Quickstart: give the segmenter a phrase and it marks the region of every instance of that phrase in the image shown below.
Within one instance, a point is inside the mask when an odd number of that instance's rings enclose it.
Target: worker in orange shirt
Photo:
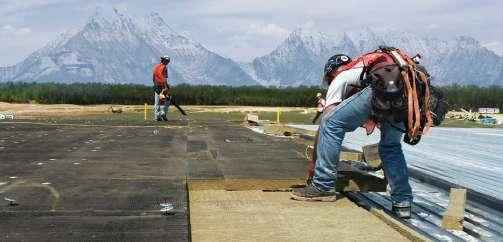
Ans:
[[[170,101],[168,97],[169,90],[168,79],[168,65],[170,62],[170,57],[166,55],[160,57],[160,63],[153,67],[153,72],[154,94],[155,98],[154,109],[154,120],[159,121],[168,121],[167,114],[169,109]],[[164,102],[163,110],[161,110],[161,102],[165,101]]]

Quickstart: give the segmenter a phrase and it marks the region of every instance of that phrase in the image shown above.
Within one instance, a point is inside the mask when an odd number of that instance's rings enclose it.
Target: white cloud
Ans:
[[[222,38],[215,38],[215,36],[204,36],[196,38],[198,41],[202,40],[203,45],[220,54],[238,61],[248,62],[259,56],[264,55],[269,53],[291,33],[291,30],[275,23],[264,23],[259,20],[252,21],[236,21],[215,27],[215,32]]]
[[[21,61],[34,51],[44,46],[47,42],[55,37],[51,32],[45,32],[35,31],[31,28],[24,26],[20,26],[12,24],[0,24],[0,53],[3,53],[0,57],[0,67],[12,65]]]
[[[7,24],[9,25],[5,25],[0,28],[0,33],[2,33],[2,36],[11,35],[18,35],[16,36],[22,35],[26,35],[31,33],[32,31],[30,28],[26,27],[20,27],[18,28],[14,26]]]
[[[0,2],[0,15],[9,14],[25,11],[26,11],[40,7],[61,3],[73,1],[71,0],[25,0],[21,1],[17,0],[4,0]]]
[[[282,38],[286,37],[290,32],[291,31],[285,28],[284,28],[272,23],[268,23],[270,24],[250,24],[248,27],[247,34],[254,35],[258,35],[267,37]]]
[[[316,22],[312,20],[310,20],[306,22],[299,25],[299,28],[306,29],[312,29],[316,27]]]
[[[503,43],[499,41],[492,41],[494,42],[483,43],[482,45],[490,50],[494,51],[497,54],[501,56],[503,56]]]
[[[256,57],[267,54],[273,50],[275,46],[282,42],[291,32],[290,30],[273,23],[253,23],[233,29],[234,33],[221,43],[213,46],[219,53],[239,61],[250,61]]]
[[[493,41],[495,42],[490,42],[482,44],[486,47],[488,47],[501,46],[502,44],[502,43],[498,41]]]

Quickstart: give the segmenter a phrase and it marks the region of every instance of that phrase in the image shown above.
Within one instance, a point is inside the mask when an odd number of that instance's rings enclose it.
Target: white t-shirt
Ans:
[[[357,67],[343,71],[337,75],[331,83],[328,89],[326,96],[326,103],[325,107],[332,105],[332,104],[340,102],[348,95],[352,88],[350,85],[360,85],[360,77],[363,71],[363,67]]]

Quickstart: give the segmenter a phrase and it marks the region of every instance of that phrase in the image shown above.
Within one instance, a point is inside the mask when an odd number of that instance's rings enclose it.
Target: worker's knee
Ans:
[[[390,149],[401,149],[401,142],[403,134],[399,131],[393,128],[387,127],[383,128],[385,129],[381,129],[381,135],[379,145],[379,149],[389,150]]]
[[[383,142],[381,141],[378,146],[378,150],[379,154],[392,153],[401,153],[402,151],[401,143],[399,142]]]
[[[345,132],[343,128],[337,125],[326,125],[321,128],[318,140],[318,147],[323,147],[324,149],[328,149],[328,147],[332,147],[332,149],[334,145],[339,145],[341,144],[344,137]]]

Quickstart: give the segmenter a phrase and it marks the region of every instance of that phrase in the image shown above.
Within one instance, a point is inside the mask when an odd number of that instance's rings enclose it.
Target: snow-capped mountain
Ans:
[[[319,63],[324,61],[326,53],[330,53],[335,43],[329,37],[322,33],[318,32],[306,32],[299,29],[290,34],[283,44],[268,55],[254,59],[251,65],[254,71],[254,76],[260,80],[266,80],[270,82],[269,84],[285,86],[286,85],[319,84],[311,81],[317,79],[322,70]]]
[[[183,83],[239,86],[240,85],[269,85],[280,86],[321,85],[322,67],[328,58],[337,53],[344,53],[352,57],[374,50],[380,45],[394,46],[402,49],[411,55],[421,53],[423,57],[422,62],[434,77],[434,84],[440,85],[457,83],[462,85],[469,84],[486,86],[491,85],[503,85],[503,58],[482,46],[477,40],[469,37],[461,37],[451,40],[443,40],[432,37],[426,37],[402,31],[386,29],[378,31],[366,28],[339,34],[332,36],[310,28],[296,29],[275,49],[269,54],[255,58],[251,63],[237,63],[207,49],[199,43],[171,29],[159,14],[153,13],[142,18],[133,18],[115,9],[98,9],[80,30],[63,34],[58,38],[32,54],[22,62],[10,67],[0,67],[0,81],[57,82],[91,82],[151,84],[151,70],[161,55],[169,55],[173,58],[169,68],[169,79],[172,84]]]
[[[221,56],[208,50],[200,44],[172,30],[157,13],[153,13],[141,19],[135,19],[115,9],[97,9],[97,11],[77,33],[64,35],[34,53],[20,63],[12,67],[3,67],[0,71],[3,75],[1,80],[18,81],[53,82],[93,82],[150,84],[152,80],[151,68],[159,61],[159,56],[167,54],[173,58],[169,68],[169,75],[170,83],[181,83],[223,85],[253,85],[258,83],[242,70],[239,65],[230,59]]]
[[[268,55],[254,59],[251,65],[253,66],[253,75],[262,80],[269,80],[269,85],[285,86],[310,85],[319,85],[320,83],[323,66],[332,53],[348,53],[349,55],[359,53],[357,48],[347,35],[335,36],[330,36],[318,31],[306,29],[295,29],[282,44]]]
[[[285,41],[269,54],[255,59],[250,63],[240,65],[246,66],[245,70],[265,85],[289,86],[294,85],[317,85],[321,83],[322,67],[330,56],[337,53],[344,53],[353,57],[372,51],[382,45],[394,46],[402,49],[411,55],[421,53],[423,57],[422,62],[433,76],[435,85],[441,85],[457,83],[462,85],[469,84],[488,86],[489,85],[503,85],[503,58],[484,47],[474,39],[469,37],[460,37],[453,40],[447,41],[429,37],[422,37],[406,32],[387,29],[378,32],[368,28],[362,28],[361,30],[342,33],[336,36],[331,36],[314,30],[298,29],[292,32]]]

